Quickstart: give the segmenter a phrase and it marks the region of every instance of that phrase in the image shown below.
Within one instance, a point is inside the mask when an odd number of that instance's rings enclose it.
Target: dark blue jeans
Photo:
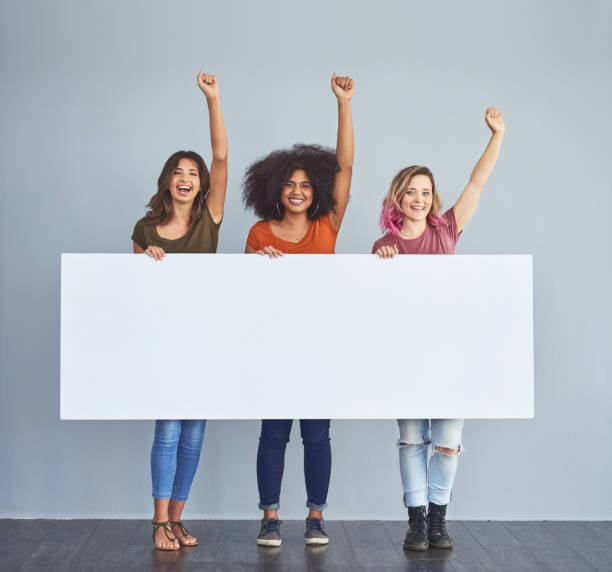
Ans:
[[[262,425],[257,457],[257,476],[260,499],[259,508],[263,510],[279,509],[280,492],[284,466],[285,448],[289,441],[292,424],[292,420],[263,420]],[[314,510],[325,510],[331,472],[331,450],[329,434],[330,420],[300,420],[301,435],[304,448],[304,469],[307,494],[307,507]]]

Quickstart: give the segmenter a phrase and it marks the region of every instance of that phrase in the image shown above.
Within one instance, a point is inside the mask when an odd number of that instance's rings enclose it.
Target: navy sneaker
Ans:
[[[329,543],[329,537],[324,530],[323,520],[316,518],[306,518],[306,523],[305,544],[310,545],[325,545]]]
[[[280,527],[282,521],[275,519],[262,519],[260,532],[257,537],[257,544],[263,546],[280,547],[282,540],[281,541]]]

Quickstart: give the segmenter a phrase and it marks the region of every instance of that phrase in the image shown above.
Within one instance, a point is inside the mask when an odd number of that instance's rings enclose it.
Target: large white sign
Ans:
[[[61,419],[99,419],[422,418],[527,418],[533,416],[532,256],[400,256],[388,261],[371,255],[293,255],[274,260],[255,255],[193,254],[168,255],[159,263],[143,254],[62,254],[61,331]]]

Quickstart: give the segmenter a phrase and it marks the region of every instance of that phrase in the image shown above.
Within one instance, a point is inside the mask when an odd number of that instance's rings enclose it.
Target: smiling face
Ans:
[[[433,196],[433,184],[428,176],[419,174],[412,177],[407,186],[406,191],[401,200],[400,206],[405,216],[409,219],[416,222],[426,220],[432,206]]]
[[[293,214],[306,213],[313,201],[313,189],[307,174],[303,169],[297,169],[290,177],[283,187],[281,194],[281,202],[285,209],[285,211]]]
[[[169,188],[173,201],[184,203],[189,203],[193,201],[201,188],[200,177],[197,163],[191,159],[187,158],[181,158],[175,168],[169,183]]]

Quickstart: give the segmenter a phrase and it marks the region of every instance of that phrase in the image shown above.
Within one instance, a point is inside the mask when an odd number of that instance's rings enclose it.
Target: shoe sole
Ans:
[[[453,548],[453,544],[434,544],[430,543],[429,546],[430,548],[437,549],[451,549]]]
[[[308,545],[327,545],[329,542],[329,538],[305,538],[305,544]]]
[[[426,551],[430,548],[429,547],[428,545],[410,545],[404,544],[403,547],[404,550],[413,551]]]
[[[257,545],[261,546],[265,546],[276,547],[281,546],[281,544],[282,540],[275,540],[257,539]]]

